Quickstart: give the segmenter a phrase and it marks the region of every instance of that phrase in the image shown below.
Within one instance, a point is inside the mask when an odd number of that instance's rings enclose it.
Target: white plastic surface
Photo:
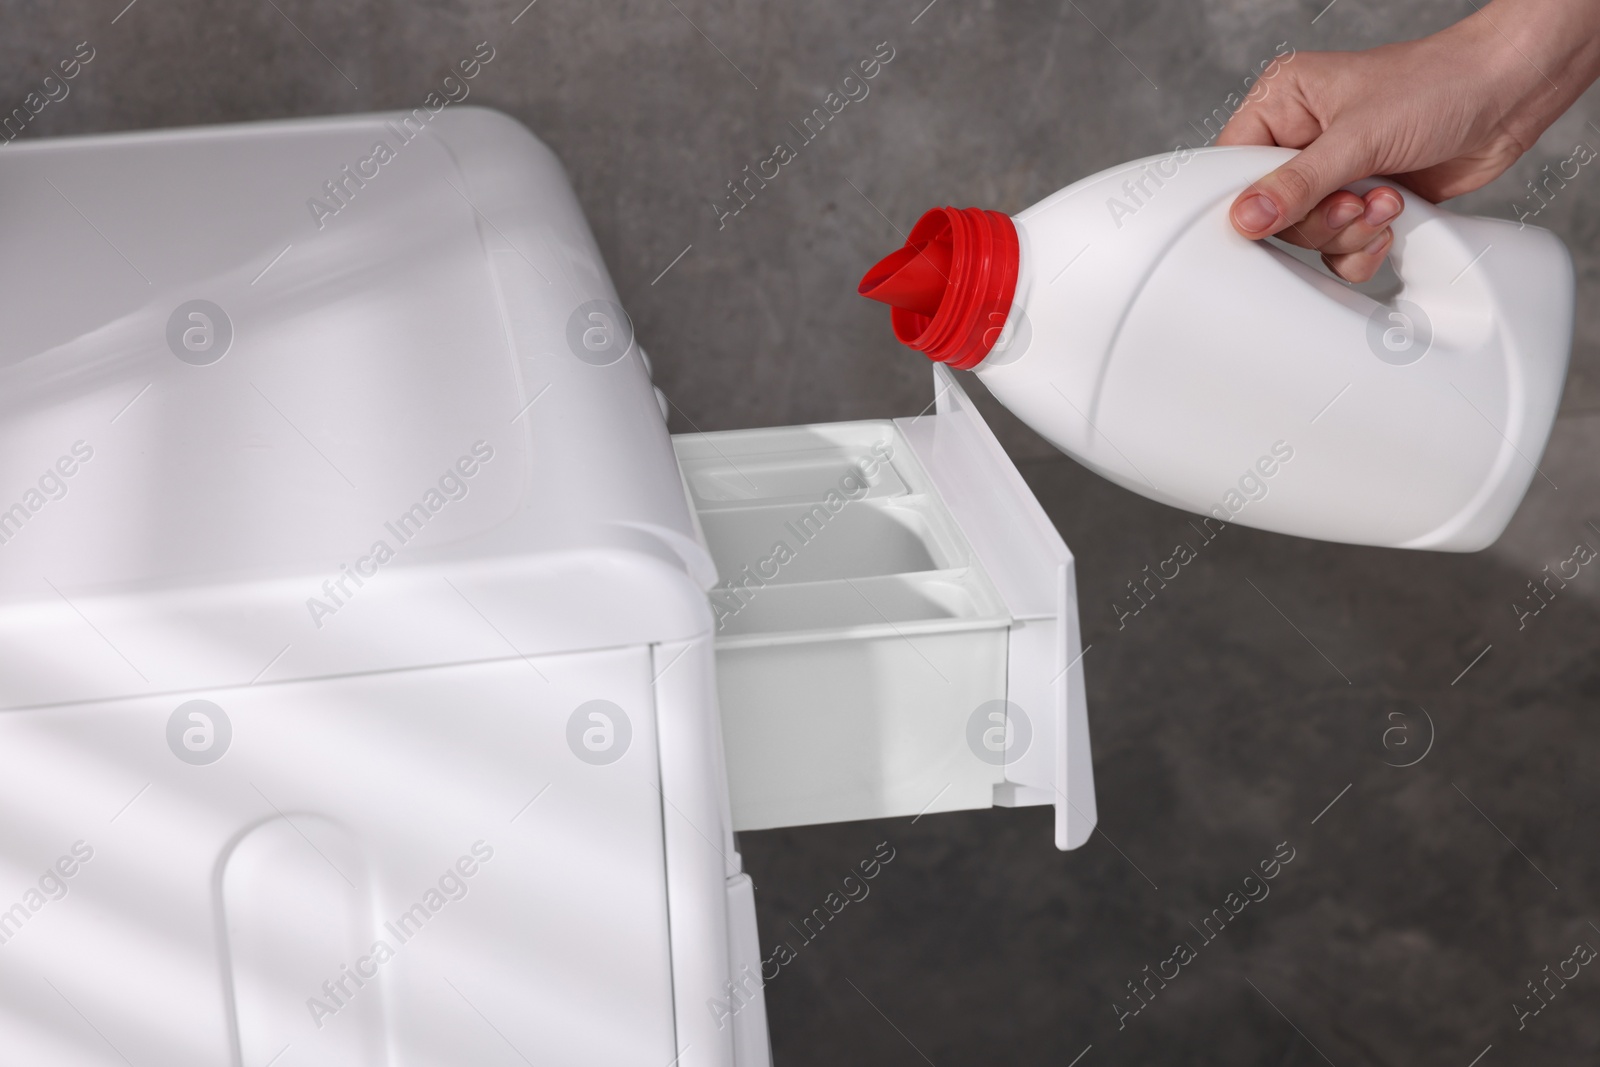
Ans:
[[[669,899],[661,789],[685,806],[658,768],[652,689],[658,667],[646,647],[203,692],[231,722],[230,746],[217,763],[191,766],[170,752],[165,729],[175,701],[158,696],[6,714],[0,721],[0,810],[5,817],[3,907],[23,906],[0,947],[0,1063],[75,1067],[262,1065],[281,1053],[273,1067],[443,1067],[551,1062],[663,1066],[675,1057],[673,913],[695,904]],[[612,701],[629,716],[632,738],[623,756],[606,766],[583,763],[568,750],[567,725],[572,709],[594,698]],[[30,913],[25,892],[80,839],[93,855]],[[727,1066],[729,1060],[704,1047],[681,1062]],[[705,906],[725,907],[719,876]]]
[[[667,855],[666,892],[673,950],[672,985],[678,1064],[684,1067],[747,1067],[735,1058],[737,1031],[714,1007],[735,975],[736,944],[755,920],[753,895],[730,895],[728,884],[742,874],[730,814],[715,691],[715,677],[709,636],[691,642],[656,644],[651,651],[659,736],[661,831]],[[612,1024],[625,1025],[627,1014],[618,1012]],[[581,956],[568,961],[581,967]]]
[[[588,341],[627,325],[586,224],[556,159],[514,121],[481,109],[449,107],[318,228],[306,202],[405,120],[394,114],[15,144],[0,156],[0,273],[9,329],[0,382],[0,602],[0,871],[0,1063],[278,1066],[559,1062],[734,1067],[735,1039],[708,1008],[731,974],[730,930],[754,924],[749,895],[738,897],[704,588],[713,580],[638,345],[597,356]],[[174,314],[182,330],[232,329],[231,344],[212,362],[184,360],[167,335]],[[587,729],[622,748],[611,762],[585,760]],[[347,576],[380,539],[394,552],[357,582]],[[202,322],[179,314],[195,298],[222,309]],[[573,718],[594,700],[610,701],[605,720]],[[180,709],[194,699],[216,705],[201,722]],[[420,528],[401,538],[390,527],[410,513]],[[607,301],[602,328],[584,309]]]
[[[735,828],[751,829],[1022,804],[1054,804],[1058,848],[1077,847],[1096,821],[1071,554],[956,381],[944,367],[935,367],[936,412],[909,419],[675,436],[685,481],[722,580],[711,594],[717,621],[717,667]]]
[[[1056,808],[1055,843],[1059,849],[1076,848],[1087,840],[1097,821],[1078,616],[1074,557],[952,372],[934,364],[935,413],[897,421],[1013,617],[1008,646],[1008,714],[1027,716],[1032,736],[1028,745],[1007,752],[1005,779],[1013,788],[996,790],[996,802],[1013,806],[1047,802]]]
[[[731,434],[741,469],[693,442],[681,471],[638,345],[595,358],[627,321],[559,163],[524,128],[496,113],[451,106],[318,227],[306,203],[406,118],[386,115],[19,143],[0,153],[0,280],[9,331],[0,374],[0,585],[0,873],[0,1064],[280,1067],[553,1063],[766,1067],[765,1013],[758,989],[731,1021],[716,1005],[758,956],[752,888],[736,853],[728,768],[716,696],[719,675],[745,711],[770,694],[804,758],[848,769],[835,781],[774,777],[835,805],[812,815],[841,818],[1084,797],[1086,741],[1077,640],[1070,560],[1008,462],[953,388],[932,419]],[[711,554],[758,554],[769,521],[880,440],[898,443],[870,491],[714,642]],[[1023,692],[1040,708],[1034,749],[1003,766],[974,761],[964,733],[976,705]],[[224,319],[232,338],[217,360],[183,359],[168,327],[212,337]],[[734,761],[734,793],[744,795],[750,763]],[[1013,545],[983,508],[1019,525]],[[195,299],[222,311],[197,320],[183,311]],[[1057,819],[1058,844],[1088,832]],[[365,571],[382,539],[393,554]]]
[[[1082,180],[1016,216],[1024,261],[1005,346],[976,370],[999,399],[1058,447],[1112,481],[1164,503],[1249,526],[1322,539],[1398,547],[1469,551],[1488,546],[1503,530],[1533,478],[1558,405],[1570,348],[1574,276],[1565,247],[1549,232],[1495,220],[1458,217],[1409,194],[1395,228],[1394,262],[1404,287],[1384,306],[1266,243],[1249,242],[1231,230],[1226,211],[1241,188],[1294,154],[1285,148],[1215,148],[1140,160]]]
[[[976,758],[965,741],[966,720],[981,703],[1005,699],[1008,615],[903,436],[891,422],[866,422],[676,436],[674,444],[722,581],[710,594],[717,621],[716,660],[735,829],[744,830],[991,806],[1003,770]]]
[[[0,708],[157,693],[692,637],[706,625],[701,590],[712,578],[677,483],[667,433],[637,345],[608,364],[573,349],[571,324],[585,304],[617,298],[557,159],[516,122],[484,109],[447,107],[319,228],[306,205],[342,167],[370,155],[376,140],[398,143],[395,114],[15,143],[0,158],[0,285],[8,336],[0,361]],[[168,340],[169,320],[193,299],[212,301],[232,326],[231,345],[208,366],[180,360]]]
[[[730,977],[727,999],[718,1010],[730,1014],[734,1045],[734,1063],[739,1067],[771,1067],[771,1052],[763,983],[771,976],[764,974],[763,953],[760,946],[754,898],[754,885],[748,874],[740,874],[728,880],[730,928]]]

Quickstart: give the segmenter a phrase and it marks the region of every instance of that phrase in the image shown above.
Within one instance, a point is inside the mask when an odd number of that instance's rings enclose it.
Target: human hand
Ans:
[[[1298,53],[1278,70],[1270,91],[1246,101],[1217,139],[1222,145],[1275,145],[1303,149],[1298,155],[1242,192],[1230,209],[1234,228],[1252,240],[1270,236],[1322,252],[1325,265],[1350,282],[1371,279],[1393,243],[1391,224],[1404,206],[1398,191],[1383,185],[1361,196],[1341,188],[1362,178],[1388,174],[1428,200],[1437,201],[1478,189],[1506,171],[1600,73],[1600,4],[1590,0],[1496,0],[1461,22],[1428,38],[1356,52]]]

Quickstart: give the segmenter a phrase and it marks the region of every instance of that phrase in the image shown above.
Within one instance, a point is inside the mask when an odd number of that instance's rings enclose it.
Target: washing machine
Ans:
[[[754,889],[738,853],[737,831],[993,807],[1053,805],[1055,847],[1082,844],[1096,822],[1072,556],[952,373],[933,366],[925,409],[894,419],[669,436],[666,401],[557,157],[505,114],[444,103],[407,112],[11,143],[0,155],[0,290],[7,335],[0,357],[0,1063],[272,1067],[561,1063],[753,1067],[769,1063]]]

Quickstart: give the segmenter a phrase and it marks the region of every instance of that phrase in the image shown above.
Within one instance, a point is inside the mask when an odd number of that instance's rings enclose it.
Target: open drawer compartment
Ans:
[[[1076,848],[1093,828],[1095,817],[1072,555],[950,371],[936,364],[934,413],[904,419],[681,435],[673,440],[685,485],[720,578],[712,592],[719,694],[735,830],[743,830],[1000,806],[1054,804],[1056,846]]]

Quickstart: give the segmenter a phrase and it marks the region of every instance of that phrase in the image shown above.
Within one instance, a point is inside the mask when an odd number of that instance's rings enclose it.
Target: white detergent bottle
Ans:
[[[1115,483],[1172,506],[1261,529],[1341,542],[1454,551],[1481,550],[1501,534],[1534,477],[1557,410],[1569,355],[1574,293],[1571,260],[1560,240],[1544,230],[1505,221],[1453,215],[1406,191],[1391,255],[1402,288],[1381,304],[1265,241],[1253,243],[1233,231],[1229,205],[1246,186],[1296,154],[1281,148],[1230,147],[1179,151],[1126,164],[1079,181],[1014,217],[974,208],[930,210],[913,228],[906,245],[873,267],[860,284],[861,294],[892,305],[895,336],[934,360],[975,371],[998,399],[1058,448]]]

